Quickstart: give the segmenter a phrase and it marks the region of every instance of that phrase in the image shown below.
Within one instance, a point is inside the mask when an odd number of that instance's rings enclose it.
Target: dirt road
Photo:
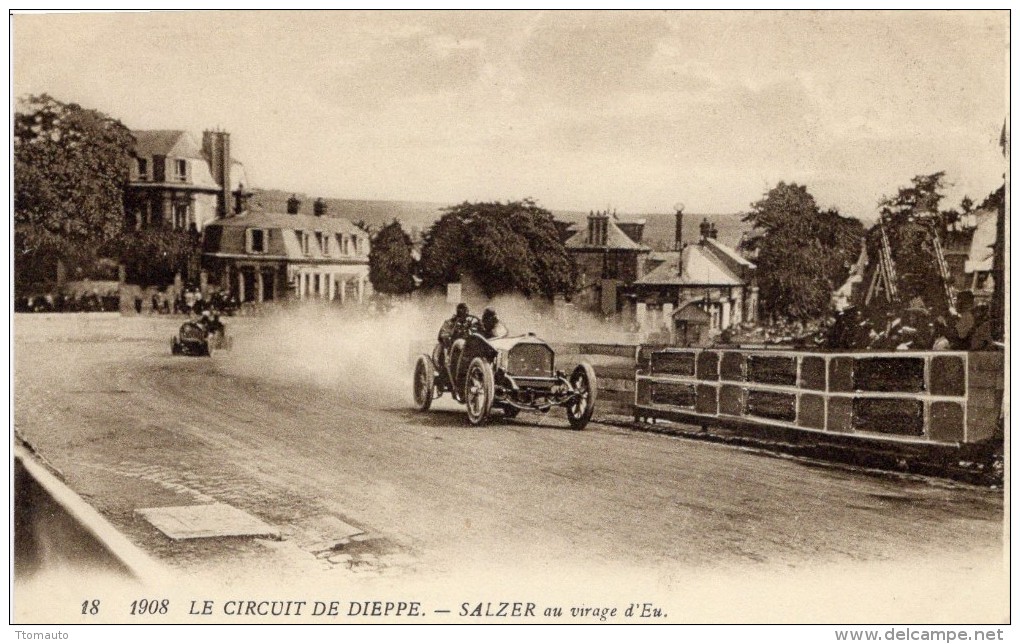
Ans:
[[[298,349],[273,340],[257,322],[237,322],[235,351],[206,358],[171,357],[168,340],[179,321],[151,319],[81,320],[18,317],[15,324],[15,423],[17,431],[85,498],[133,541],[184,577],[216,579],[224,584],[292,583],[314,574],[362,585],[507,589],[525,585],[538,592],[580,592],[586,597],[616,596],[636,587],[684,603],[694,594],[684,619],[731,615],[739,621],[783,621],[813,607],[835,617],[862,606],[928,614],[1004,617],[1001,582],[1003,491],[923,478],[872,474],[727,446],[647,433],[596,423],[583,432],[572,432],[559,412],[545,417],[528,414],[480,428],[468,427],[462,411],[446,402],[425,415],[411,411],[409,377],[381,388],[386,379],[364,365],[364,387],[356,364],[310,378],[269,368],[273,355]],[[138,508],[199,504],[225,502],[280,528],[284,540],[225,539],[172,542],[135,513]],[[336,518],[365,531],[365,540],[334,549],[331,530]],[[345,361],[322,345],[326,363]],[[751,596],[739,610],[728,602]],[[890,594],[901,604],[891,607],[883,603]]]

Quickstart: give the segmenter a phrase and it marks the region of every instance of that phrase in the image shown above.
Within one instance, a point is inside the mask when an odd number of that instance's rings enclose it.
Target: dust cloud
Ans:
[[[410,405],[413,362],[418,355],[431,353],[442,322],[453,314],[454,306],[437,297],[394,301],[384,310],[380,307],[342,307],[311,303],[272,310],[258,316],[233,318],[227,321],[229,334],[234,337],[233,351],[219,355],[224,370],[231,375],[257,378],[285,384],[305,384],[334,391],[348,400],[372,407]],[[470,305],[472,314],[480,315],[485,306],[493,307],[512,336],[531,332],[548,342],[634,342],[633,335],[621,331],[619,327],[579,312],[573,306],[555,307],[518,297],[501,297],[488,302]]]

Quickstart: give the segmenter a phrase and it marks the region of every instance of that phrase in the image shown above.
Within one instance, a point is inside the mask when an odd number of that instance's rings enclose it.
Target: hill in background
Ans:
[[[363,221],[371,227],[377,229],[397,219],[414,238],[423,233],[443,214],[442,209],[451,204],[403,201],[361,200],[322,197],[327,205],[328,216],[345,218],[353,222]],[[685,213],[683,227],[684,240],[689,242],[697,240],[700,236],[699,227],[704,217],[717,226],[719,242],[735,247],[749,226],[741,221],[741,214],[705,214]],[[672,250],[674,238],[674,214],[647,214],[619,215],[619,221],[646,220],[643,242],[656,250]],[[287,201],[293,193],[275,189],[254,189],[252,209],[270,212],[286,212]],[[583,230],[587,224],[587,212],[552,210],[555,219],[572,223],[575,230]],[[313,214],[313,203],[316,197],[298,193],[297,197],[302,201],[299,211],[303,214]]]

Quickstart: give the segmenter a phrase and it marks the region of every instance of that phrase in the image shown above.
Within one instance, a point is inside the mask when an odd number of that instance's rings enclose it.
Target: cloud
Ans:
[[[669,26],[659,13],[587,12],[571,14],[547,14],[530,34],[520,59],[520,65],[526,83],[542,98],[570,102],[598,100],[611,100],[613,96],[646,86],[649,72],[649,64],[656,54],[658,40],[669,33]]]
[[[327,101],[361,109],[383,108],[400,99],[412,100],[420,96],[469,91],[478,80],[482,70],[483,62],[480,43],[476,41],[464,41],[441,35],[422,33],[414,33],[385,39],[357,52],[347,52],[348,58],[336,65],[333,76],[324,92]]]

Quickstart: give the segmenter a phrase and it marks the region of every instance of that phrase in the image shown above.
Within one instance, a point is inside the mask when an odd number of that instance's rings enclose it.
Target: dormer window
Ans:
[[[187,181],[187,161],[184,159],[177,159],[174,163],[174,177],[176,181],[184,182]]]
[[[310,244],[311,234],[306,231],[298,231],[302,252],[306,256],[311,254],[310,251]]]
[[[322,254],[326,256],[331,255],[331,246],[332,234],[325,234],[322,238]]]
[[[247,253],[261,254],[267,252],[267,245],[268,231],[264,229],[252,228],[246,230]]]
[[[349,237],[342,235],[342,254],[347,256],[350,252],[349,245]]]
[[[149,180],[149,168],[148,159],[144,158],[137,158],[136,161],[137,178],[140,180]]]
[[[352,241],[352,249],[354,254],[358,254],[358,249],[359,239],[357,235],[354,235],[351,237]]]

